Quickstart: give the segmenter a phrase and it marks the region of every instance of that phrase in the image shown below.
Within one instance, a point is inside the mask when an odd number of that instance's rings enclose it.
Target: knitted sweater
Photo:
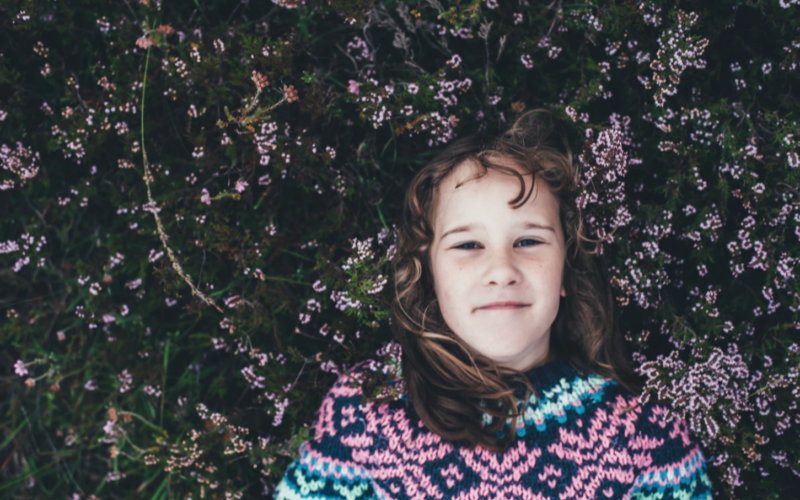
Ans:
[[[343,374],[328,393],[316,415],[315,437],[299,446],[299,458],[292,462],[275,491],[275,500],[313,499],[317,500],[416,499],[485,499],[564,500],[568,499],[681,500],[711,499],[711,484],[706,472],[706,459],[683,419],[665,422],[666,407],[649,403],[623,414],[615,407],[633,405],[638,398],[614,381],[592,374],[582,374],[559,358],[526,373],[534,386],[541,391],[542,400],[533,395],[517,423],[517,436],[505,453],[493,453],[478,446],[471,450],[460,442],[446,441],[427,429],[412,406],[401,399],[390,403],[361,405],[362,391],[347,387],[348,374]]]

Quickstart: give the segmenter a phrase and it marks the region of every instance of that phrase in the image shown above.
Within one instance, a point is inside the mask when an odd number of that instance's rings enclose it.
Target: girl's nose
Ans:
[[[498,254],[490,257],[489,269],[487,271],[487,278],[489,282],[505,285],[518,283],[521,279],[521,273],[513,258],[503,253],[498,252]]]

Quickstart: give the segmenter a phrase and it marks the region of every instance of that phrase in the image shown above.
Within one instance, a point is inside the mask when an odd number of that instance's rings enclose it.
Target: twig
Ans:
[[[87,104],[82,98],[79,91],[78,78],[73,71],[72,73],[71,71],[71,75],[74,79],[76,85],[75,87],[75,91],[79,101],[80,101],[81,105],[83,108],[84,112],[88,113],[89,106]]]
[[[198,284],[201,283],[202,273],[204,268],[204,264],[206,259],[206,254],[205,249],[202,249],[203,253],[203,259],[200,272],[198,276]]]
[[[484,39],[485,41],[486,56],[485,75],[485,81],[487,92],[487,96],[486,98],[488,102],[488,98],[489,80],[490,62],[489,41],[488,43],[489,36],[489,32],[492,24],[491,22],[483,26],[488,26],[485,33],[486,35]]]
[[[146,452],[146,450],[139,447],[134,444],[127,434],[127,433],[123,432],[122,435],[124,438],[140,455]],[[133,457],[129,457],[133,459],[135,458]]]
[[[192,291],[192,295],[196,295],[205,303],[217,309],[220,313],[224,313],[223,309],[219,306],[202,292],[195,287],[189,275],[185,273],[168,244],[168,239],[159,216],[156,204],[152,197],[151,188],[151,179],[145,147],[144,134],[144,118],[146,79],[151,48],[148,47],[144,74],[142,91],[141,136],[141,145],[143,156],[144,178],[146,184],[148,200],[151,211],[155,218],[159,235],[163,246],[166,251],[174,269],[190,287]]]
[[[560,16],[559,15],[561,11],[561,1],[559,1],[557,6],[556,9],[556,14],[550,26],[546,35],[545,34],[545,38],[549,38],[550,35],[556,23]],[[545,10],[550,10],[555,2],[555,0],[548,6],[547,6]]]
[[[117,414],[122,415],[129,415],[136,418],[142,422],[149,427],[160,432],[165,436],[169,434],[162,428],[152,423],[145,418],[138,414],[134,412],[128,411],[117,410]]]
[[[325,339],[321,339],[302,332],[298,330],[293,333],[296,334],[309,338],[313,340],[323,341]]]
[[[308,360],[304,358],[304,362],[301,368],[291,386],[290,389],[294,387],[303,371],[308,361]]]
[[[356,74],[359,74],[358,65],[355,59],[347,52],[340,47],[339,44],[336,44],[336,48],[341,52],[349,59],[350,59],[353,64],[355,68]]]

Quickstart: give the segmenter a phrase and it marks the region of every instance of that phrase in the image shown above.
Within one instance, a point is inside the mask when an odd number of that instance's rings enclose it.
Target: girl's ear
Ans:
[[[566,292],[564,287],[562,285],[561,293],[561,297],[566,297]]]

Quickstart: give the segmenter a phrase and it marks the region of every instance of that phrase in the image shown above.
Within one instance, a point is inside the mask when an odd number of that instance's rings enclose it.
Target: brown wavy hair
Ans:
[[[565,125],[549,110],[535,109],[520,115],[506,130],[494,135],[481,133],[453,141],[414,176],[406,192],[402,220],[398,227],[397,252],[393,260],[395,293],[391,305],[395,338],[402,348],[401,367],[409,400],[427,428],[446,440],[462,441],[471,449],[478,445],[493,452],[504,452],[516,436],[516,425],[511,425],[510,434],[498,438],[510,416],[514,422],[525,408],[517,408],[512,382],[519,381],[526,389],[525,402],[533,394],[540,398],[524,372],[495,364],[490,358],[469,351],[467,346],[448,326],[443,318],[435,295],[430,267],[430,249],[434,238],[433,221],[436,189],[461,163],[472,160],[484,168],[475,178],[484,177],[490,168],[516,175],[521,183],[519,195],[508,203],[514,208],[524,205],[533,190],[537,174],[547,183],[559,204],[559,214],[567,251],[563,280],[566,291],[551,329],[549,360],[558,355],[581,373],[592,373],[612,378],[636,395],[641,393],[641,379],[629,366],[625,347],[618,330],[615,302],[604,262],[596,247],[587,248],[586,243],[598,243],[587,237],[580,208],[576,205],[580,172],[577,160],[572,155]],[[514,169],[492,162],[499,157],[512,160],[535,179],[526,195],[524,178]],[[484,427],[482,413],[492,415],[491,422]]]

